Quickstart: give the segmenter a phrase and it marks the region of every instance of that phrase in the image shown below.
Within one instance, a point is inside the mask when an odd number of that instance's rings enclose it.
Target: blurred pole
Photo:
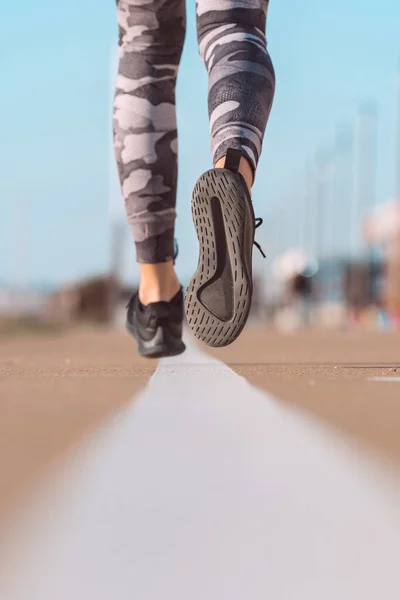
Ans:
[[[323,204],[324,223],[322,235],[324,240],[324,257],[326,261],[326,274],[327,278],[326,285],[326,297],[328,301],[332,301],[334,293],[334,245],[334,240],[338,226],[335,222],[335,161],[334,150],[331,148],[325,155],[324,181]]]
[[[396,144],[395,171],[395,194],[396,198],[400,201],[400,59],[399,59],[397,75],[397,135]]]
[[[337,257],[346,258],[351,250],[352,235],[351,224],[351,218],[353,202],[354,198],[352,184],[354,168],[353,143],[353,134],[352,130],[348,124],[342,124],[336,129],[335,144],[335,171],[334,178],[335,197],[334,216],[335,230],[334,253]]]
[[[343,225],[342,221],[344,217],[343,204],[344,197],[342,181],[343,175],[343,161],[344,163],[343,149],[341,143],[341,131],[339,127],[336,129],[333,150],[332,198],[332,203],[331,216],[332,220],[331,251],[332,257],[336,259],[340,255],[343,232]]]
[[[326,300],[330,300],[331,282],[330,258],[331,232],[332,226],[331,221],[332,191],[332,149],[321,148],[317,152],[316,156],[317,184],[316,200],[317,204],[316,226],[317,242],[317,248],[316,257],[320,265],[321,289],[322,298]]]
[[[298,244],[298,222],[300,217],[298,204],[299,196],[299,187],[298,180],[295,180],[295,184],[288,188],[286,206],[286,249],[292,248]]]
[[[301,215],[299,201],[301,189],[297,180],[294,185],[289,188],[287,199],[287,240],[286,245],[288,249],[298,245],[298,226],[301,221]]]
[[[327,197],[329,181],[329,158],[326,150],[321,149],[317,151],[315,160],[316,176],[316,196],[315,200],[316,222],[316,238],[315,242],[316,248],[316,256],[318,260],[325,257],[327,252],[327,248],[326,244],[327,240],[327,203],[328,197]]]
[[[275,258],[279,257],[283,252],[285,243],[284,238],[284,230],[285,210],[283,206],[279,206],[277,210],[276,218],[275,231]]]
[[[306,192],[305,211],[306,215],[305,228],[306,249],[312,254],[313,258],[317,258],[317,237],[318,215],[317,188],[317,171],[315,163],[310,162],[307,167],[306,184]]]
[[[326,249],[326,256],[328,260],[332,260],[334,253],[335,237],[337,233],[338,224],[335,221],[335,201],[336,192],[335,188],[336,178],[336,169],[334,153],[332,151],[328,157],[326,168],[326,186],[325,227]]]
[[[303,216],[301,226],[302,224],[301,241],[302,245],[307,252],[311,254],[310,244],[311,240],[310,239],[310,179],[309,168],[308,164],[305,168],[304,176],[303,193],[303,200],[302,204]]]
[[[352,228],[353,226],[353,251],[355,255],[362,253],[365,248],[361,234],[363,220],[368,213],[375,206],[376,198],[377,147],[377,108],[375,103],[366,103],[360,107],[357,120],[357,138],[356,161],[355,184],[355,197]]]
[[[300,247],[308,251],[308,243],[306,230],[307,226],[308,195],[309,193],[308,184],[309,186],[308,178],[308,174],[306,171],[301,182],[300,191],[298,199],[298,208],[297,231],[297,242]]]

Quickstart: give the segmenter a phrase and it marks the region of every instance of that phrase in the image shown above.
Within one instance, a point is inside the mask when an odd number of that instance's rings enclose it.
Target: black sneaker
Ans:
[[[170,302],[160,302],[152,303],[146,306],[142,305],[137,294],[133,295],[127,307],[127,317],[126,326],[129,333],[137,340],[139,354],[144,357],[153,358],[158,358],[178,355],[185,351],[185,346],[182,340],[182,328],[184,312],[183,307],[183,294],[181,289]]]
[[[228,150],[224,169],[210,169],[200,177],[195,186],[192,199],[192,214],[199,242],[199,259],[197,269],[187,289],[185,301],[186,316],[190,328],[195,336],[209,346],[220,347],[229,345],[238,337],[245,325],[250,311],[253,290],[252,273],[252,252],[254,243],[264,255],[260,247],[255,241],[255,230],[263,221],[255,218],[251,197],[244,179],[238,171],[241,154],[238,150]]]

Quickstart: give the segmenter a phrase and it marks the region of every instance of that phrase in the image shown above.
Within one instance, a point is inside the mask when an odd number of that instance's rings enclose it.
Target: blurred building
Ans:
[[[37,289],[23,289],[6,286],[0,288],[0,316],[17,317],[20,315],[30,315],[34,316],[40,314],[43,304],[48,296],[48,291]]]
[[[71,325],[86,323],[109,325],[119,324],[125,321],[126,306],[135,289],[122,287],[116,278],[111,275],[91,279],[73,284],[66,285],[50,295],[43,306],[42,315],[47,320],[56,321]]]

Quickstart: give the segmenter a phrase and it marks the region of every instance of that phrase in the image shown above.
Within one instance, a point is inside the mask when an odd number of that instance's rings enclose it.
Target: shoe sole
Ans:
[[[253,288],[252,279],[252,250],[254,238],[254,213],[251,200],[241,176],[226,169],[213,169],[204,173],[197,182],[193,193],[192,204],[192,215],[199,243],[199,260],[197,269],[188,286],[185,298],[185,311],[189,327],[195,336],[209,346],[220,347],[226,346],[235,341],[244,328],[250,312]]]
[[[176,356],[182,354],[186,349],[186,347],[182,340],[177,340],[176,344],[166,343],[157,344],[151,347],[151,341],[147,342],[148,346],[147,349],[143,344],[143,342],[139,339],[134,326],[127,322],[126,325],[127,332],[137,341],[139,355],[145,358],[150,358],[157,359]]]

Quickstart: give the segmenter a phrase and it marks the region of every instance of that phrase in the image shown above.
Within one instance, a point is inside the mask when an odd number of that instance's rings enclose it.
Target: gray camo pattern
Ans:
[[[178,143],[175,104],[176,79],[185,37],[186,19],[185,0],[117,0],[120,57],[113,120],[115,152],[128,221],[135,241],[137,260],[142,263],[155,263],[170,260],[174,255],[174,227],[176,214],[177,162]],[[275,84],[274,70],[266,46],[265,32],[268,0],[197,0],[197,26],[199,50],[209,74],[209,111],[211,134],[211,146],[214,163],[230,148],[239,149],[249,159],[255,171],[260,156],[263,138],[273,99]]]

